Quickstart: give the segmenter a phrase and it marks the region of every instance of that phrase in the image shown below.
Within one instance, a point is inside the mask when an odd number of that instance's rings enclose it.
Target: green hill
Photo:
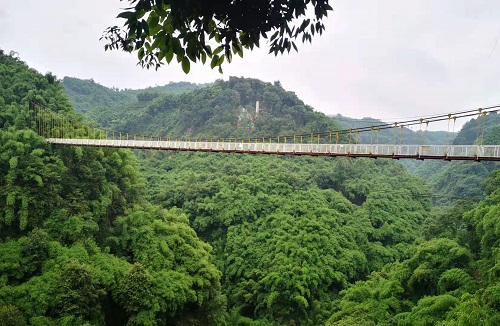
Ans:
[[[421,177],[428,183],[435,194],[442,196],[437,202],[444,204],[449,204],[459,198],[468,199],[484,198],[485,194],[482,189],[481,184],[489,177],[491,173],[497,170],[500,166],[499,162],[450,162],[426,161],[414,165],[412,172],[416,175]],[[466,122],[453,141],[454,145],[467,144],[500,144],[500,115],[492,113],[480,118],[479,123],[477,119],[472,119]]]
[[[466,122],[458,134],[455,138],[453,143],[457,145],[466,144],[486,144],[484,145],[492,144],[500,144],[500,115],[495,112],[493,112],[479,118],[474,118]]]
[[[224,325],[273,326],[296,325],[496,325],[500,323],[499,243],[500,177],[498,170],[486,179],[490,166],[482,172],[483,165],[474,165],[442,175],[432,166],[424,173],[437,176],[439,188],[450,188],[449,195],[466,185],[468,194],[481,191],[485,200],[452,202],[450,206],[431,204],[435,196],[421,178],[411,175],[398,161],[386,160],[150,151],[50,146],[30,129],[33,120],[29,106],[46,107],[82,119],[73,109],[59,81],[49,73],[42,76],[15,57],[0,51],[0,246],[0,325]],[[98,121],[102,126],[134,133],[185,137],[282,135],[330,130],[340,127],[335,121],[317,112],[277,84],[235,77],[197,89],[174,94],[151,91],[134,92],[135,98],[112,107],[103,106],[92,91],[81,98],[88,120]],[[90,83],[89,89],[101,95],[110,91]],[[486,127],[485,137],[496,137],[496,126]],[[481,189],[474,180],[476,176],[483,179]]]
[[[221,275],[213,263],[212,248],[198,238],[188,223],[187,216],[174,209],[168,210],[151,204],[146,199],[144,178],[138,172],[136,158],[128,150],[58,147],[49,145],[31,129],[33,111],[28,110],[32,105],[66,113],[82,120],[74,111],[59,81],[50,73],[41,75],[16,57],[0,51],[0,325],[142,325],[168,322],[178,326],[186,323],[219,324],[225,317],[225,299],[220,290]]]
[[[119,107],[143,98],[158,96],[159,94],[172,93],[180,93],[200,88],[207,85],[199,85],[186,82],[172,83],[162,86],[149,87],[145,89],[139,89],[135,90],[129,89],[120,90],[115,88],[108,88],[95,82],[93,79],[88,80],[84,80],[72,77],[64,77],[62,81],[62,85],[65,91],[78,113],[87,113],[90,109],[98,110]]]
[[[408,128],[397,129],[395,133],[393,128],[378,130],[375,127],[374,130],[359,133],[359,143],[368,144],[374,143],[385,144],[392,144],[396,141],[396,144],[418,144],[437,145],[449,143],[451,142],[455,135],[451,132],[441,131],[423,131],[422,133],[414,131]],[[365,128],[379,125],[386,125],[387,123],[381,120],[369,117],[361,119],[358,119],[347,117],[338,114],[330,117],[339,122],[343,129],[348,129]]]
[[[97,106],[88,108],[87,117],[91,120],[96,121],[98,125],[105,128],[132,134],[142,134],[166,137],[265,137],[281,135],[289,135],[339,129],[338,124],[304,104],[294,93],[284,90],[279,83],[272,84],[253,79],[230,77],[228,81],[219,80],[208,86],[180,93],[141,93],[145,95],[127,104],[108,107]],[[103,86],[99,85],[95,87],[100,93]],[[88,94],[86,98],[92,98],[94,94]],[[114,92],[108,88],[105,92]]]
[[[491,173],[499,168],[499,164],[494,162],[461,162],[429,161],[414,161],[406,160],[402,162],[412,174],[419,176],[429,184],[435,197],[435,202],[441,204],[452,204],[459,199],[474,200],[485,197],[481,186],[482,182],[489,177]],[[494,112],[478,119],[472,118],[466,122],[459,132],[454,134],[443,131],[430,131],[420,134],[404,127],[402,132],[398,130],[395,137],[393,129],[360,133],[359,141],[363,143],[379,142],[392,144],[395,138],[396,143],[411,144],[422,144],[437,145],[451,143],[455,145],[468,144],[500,144],[500,116]],[[370,118],[356,119],[337,115],[332,117],[341,124],[343,128],[361,128],[385,124],[381,120]]]

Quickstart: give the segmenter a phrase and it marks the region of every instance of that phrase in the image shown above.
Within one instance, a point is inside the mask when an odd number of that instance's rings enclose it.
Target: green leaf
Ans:
[[[138,52],[138,59],[141,60],[144,58],[145,52],[144,48],[140,48]]]
[[[184,73],[188,74],[190,70],[190,62],[188,58],[186,57],[185,56],[182,60],[182,68],[184,72]]]
[[[130,19],[134,17],[135,15],[135,13],[133,12],[125,11],[127,12],[123,12],[118,15],[117,18],[121,18]]]
[[[218,55],[213,55],[211,62],[211,67],[212,69],[216,66],[218,65],[219,57]]]
[[[163,60],[164,56],[165,58],[166,52],[162,51],[160,52],[159,52],[156,54],[158,59],[158,61],[159,61]]]
[[[142,28],[144,32],[145,35],[146,33],[146,36],[149,36],[149,26],[147,22],[143,19],[141,22]]]
[[[277,31],[271,36],[270,41],[274,41],[277,37],[279,33],[279,31]]]
[[[178,53],[176,54],[177,62],[180,63],[181,63],[184,58],[184,54],[182,53]]]
[[[150,29],[157,28],[159,25],[159,17],[156,15],[151,15],[148,19],[148,24],[150,28]]]
[[[214,55],[216,55],[223,51],[224,49],[224,45],[220,45],[222,46],[218,46],[213,52]]]
[[[227,47],[225,53],[226,59],[228,63],[231,63],[232,59],[232,55],[231,51],[229,47]]]
[[[172,61],[174,54],[173,50],[171,49],[166,53],[165,58],[168,64],[169,63]]]

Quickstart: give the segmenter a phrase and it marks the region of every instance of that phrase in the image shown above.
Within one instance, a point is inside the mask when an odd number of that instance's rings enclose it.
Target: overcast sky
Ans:
[[[116,16],[127,3],[116,0],[3,0],[0,9],[0,48],[7,52],[13,50],[18,52],[22,60],[42,73],[50,71],[60,78],[67,76],[90,79],[109,87],[128,88],[140,88],[180,81],[200,83],[210,82],[218,78],[227,79],[230,75],[256,78],[270,82],[280,80],[285,89],[293,91],[305,102],[321,112],[360,118],[369,116],[385,119],[416,117],[500,104],[500,43],[500,0],[423,0],[419,1],[383,0],[339,0],[330,2],[334,10],[325,23],[327,29],[323,36],[314,38],[312,45],[307,44],[299,46],[299,53],[275,57],[268,54],[264,43],[260,50],[246,53],[243,59],[236,57],[232,63],[224,65],[224,76],[200,64],[192,67],[186,76],[178,65],[165,66],[158,71],[148,71],[136,66],[136,54],[105,52],[99,38],[106,26],[123,24]]]

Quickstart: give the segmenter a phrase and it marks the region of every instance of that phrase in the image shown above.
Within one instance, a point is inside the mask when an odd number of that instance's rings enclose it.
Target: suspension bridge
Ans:
[[[311,133],[306,135],[297,135],[266,137],[206,139],[185,139],[155,136],[138,135],[103,129],[66,116],[62,113],[52,111],[33,103],[30,106],[31,125],[36,132],[45,138],[48,143],[56,145],[140,149],[180,151],[216,152],[258,154],[326,156],[365,157],[371,158],[461,160],[486,161],[500,161],[500,145],[484,145],[484,131],[487,115],[498,111],[500,106],[496,106],[441,115],[430,116],[398,123],[374,125],[367,127]],[[428,145],[426,137],[429,123],[447,120],[449,130],[451,122],[455,125],[457,118],[473,117],[477,115],[477,135],[475,144],[465,145],[453,145],[454,132],[448,131],[446,143],[441,145]],[[419,126],[417,144],[403,144],[403,129],[412,126]],[[379,144],[380,130],[393,129],[394,141],[390,144]],[[360,133],[370,133],[370,144],[359,144]]]

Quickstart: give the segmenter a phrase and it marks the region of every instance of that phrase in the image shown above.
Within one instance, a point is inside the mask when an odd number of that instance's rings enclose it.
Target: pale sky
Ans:
[[[280,80],[285,89],[295,92],[306,103],[326,114],[340,114],[357,118],[369,116],[388,120],[452,112],[500,104],[500,18],[500,0],[423,0],[419,1],[383,0],[339,0],[330,2],[334,10],[325,23],[327,29],[323,36],[314,38],[312,44],[299,45],[299,52],[281,56],[268,55],[264,41],[259,50],[246,53],[243,59],[236,57],[231,64],[224,64],[224,75],[211,70],[209,65],[192,65],[190,74],[185,75],[177,64],[149,71],[136,66],[136,55],[115,51],[105,52],[99,38],[106,26],[123,24],[116,16],[127,3],[116,0],[1,0],[0,13],[0,48],[7,52],[13,50],[19,53],[21,59],[42,73],[49,71],[61,78],[68,76],[93,80],[108,87],[129,88],[140,88],[180,81],[204,83],[231,76],[251,77],[270,82]]]

